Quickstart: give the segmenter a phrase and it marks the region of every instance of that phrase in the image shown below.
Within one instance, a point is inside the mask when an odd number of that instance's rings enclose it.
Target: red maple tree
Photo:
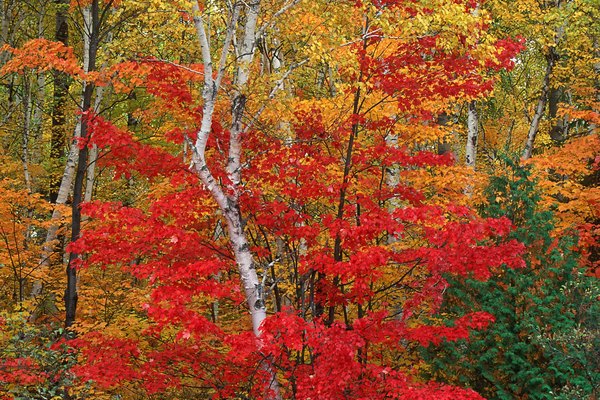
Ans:
[[[507,219],[480,219],[472,209],[451,201],[442,203],[433,195],[444,188],[428,187],[423,175],[433,176],[454,163],[451,154],[436,154],[430,147],[411,141],[415,130],[435,129],[437,116],[450,108],[457,99],[470,99],[490,93],[496,70],[510,67],[511,59],[520,48],[517,41],[496,41],[497,54],[482,61],[477,42],[459,37],[460,49],[451,48],[439,32],[402,41],[384,36],[369,13],[396,12],[399,19],[435,13],[419,2],[375,1],[370,5],[355,4],[366,14],[361,38],[347,48],[357,68],[340,71],[342,92],[325,108],[326,100],[295,110],[286,129],[268,129],[248,116],[248,109],[261,110],[244,91],[253,57],[241,39],[240,68],[230,80],[231,100],[218,103],[219,86],[228,83],[227,70],[204,60],[202,100],[191,87],[198,84],[198,73],[153,59],[123,63],[109,75],[117,87],[135,76],[163,115],[187,123],[164,132],[161,142],[143,143],[131,132],[88,110],[84,116],[89,134],[80,146],[96,145],[106,152],[99,162],[114,168],[116,177],[137,175],[162,188],[149,193],[143,204],[134,206],[98,201],[82,205],[82,212],[94,221],[68,250],[84,256],[81,267],[119,267],[151,288],[150,296],[139,305],[140,318],[147,326],[142,332],[114,337],[98,331],[88,333],[71,342],[81,350],[82,361],[73,371],[83,380],[91,379],[102,388],[113,388],[127,383],[153,394],[181,387],[204,391],[216,398],[380,399],[386,398],[481,399],[474,391],[413,380],[418,365],[415,346],[468,337],[470,329],[484,329],[494,318],[486,313],[471,313],[457,320],[432,323],[447,287],[446,274],[470,275],[485,280],[500,266],[521,267],[522,244],[505,238],[512,227]],[[177,152],[184,142],[191,146],[191,164]],[[251,35],[252,5],[246,6],[245,31]],[[470,16],[474,4],[458,1]]]

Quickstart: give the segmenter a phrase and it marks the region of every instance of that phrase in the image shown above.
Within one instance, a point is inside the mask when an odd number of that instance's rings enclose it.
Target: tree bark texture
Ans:
[[[72,187],[79,154],[79,150],[78,139],[81,135],[81,118],[78,118],[60,182],[56,191],[55,206],[50,221],[42,249],[40,264],[40,268],[48,268],[51,264],[51,259],[55,250],[56,245],[56,241],[61,223],[62,213],[60,207],[56,207],[67,203]],[[83,9],[84,21],[84,27],[83,38],[84,44],[83,63],[85,72],[89,72],[89,66],[91,30],[89,29],[91,25],[91,18],[89,6]],[[68,40],[68,28],[63,25],[63,16],[56,15],[56,36],[67,34],[64,40]],[[32,290],[32,297],[37,297],[42,293],[43,289],[42,282],[34,282]],[[60,97],[63,108],[68,98],[68,87],[61,86],[59,89]],[[58,117],[64,122],[64,110],[59,111],[54,108],[58,106],[56,101],[57,89],[55,86],[53,104],[53,114],[55,109]],[[84,82],[80,106],[83,111],[84,105],[83,95],[88,85]],[[51,119],[53,119],[52,132],[53,138],[55,133],[54,117],[54,113]],[[57,13],[62,9],[58,6]],[[57,125],[55,129],[60,129]],[[67,91],[62,92],[63,88]],[[66,15],[64,21],[66,24]],[[60,81],[59,86],[63,84]]]
[[[466,165],[469,167],[474,169],[476,165],[477,142],[478,138],[478,117],[476,108],[476,104],[475,100],[471,100],[468,105],[468,109],[467,126],[468,131],[466,149]]]
[[[556,59],[555,49],[551,48],[546,56],[547,64],[545,74],[542,83],[541,91],[530,126],[522,157],[525,160],[531,158],[533,151],[534,143],[539,130],[539,125],[545,109],[548,98],[548,94],[550,89],[550,79]]]
[[[53,170],[59,166],[65,154],[66,138],[66,120],[65,109],[68,101],[69,83],[69,78],[64,72],[54,71],[53,74],[54,89],[52,102],[51,119],[51,135],[50,158]],[[69,32],[67,18],[67,9],[69,2],[68,0],[56,0],[55,33],[55,40],[68,46],[69,38]],[[52,173],[49,192],[49,196],[51,203],[56,204],[61,182],[61,180]]]
[[[205,30],[205,23],[197,3],[193,4],[194,21],[201,50],[204,66],[203,113],[201,125],[196,141],[192,147],[192,158],[194,170],[216,202],[226,221],[227,231],[232,248],[251,317],[253,330],[260,349],[261,325],[266,317],[266,308],[263,284],[259,279],[249,244],[239,203],[242,175],[242,142],[243,124],[242,120],[246,107],[246,97],[245,93],[250,73],[250,66],[254,58],[257,34],[257,25],[260,9],[260,0],[251,0],[247,2],[236,1],[232,6],[230,19],[214,78],[210,44],[210,31]],[[236,71],[234,78],[234,90],[231,96],[231,112],[230,141],[226,171],[230,183],[224,188],[216,181],[206,162],[205,151],[211,130],[212,120],[221,81],[225,72],[227,57],[230,47],[233,43],[241,13],[244,12],[244,25],[240,31],[241,37],[234,42],[239,45]],[[262,367],[271,378],[270,389],[272,393],[265,398],[271,399],[280,399],[279,387],[274,373],[269,363],[265,362]]]
[[[80,206],[83,199],[83,189],[84,179],[87,169],[88,149],[85,145],[79,152],[77,167],[73,189],[72,212],[71,243],[75,241],[79,238],[81,229],[81,213]],[[66,314],[65,319],[65,326],[68,328],[73,324],[75,320],[78,297],[77,288],[77,277],[76,262],[79,258],[79,254],[72,252],[69,256],[69,261],[66,268],[67,284],[64,297]],[[89,31],[89,37],[88,60],[87,71],[94,71],[99,38],[99,4],[98,0],[93,0],[89,8],[90,18],[85,18]],[[86,113],[91,110],[94,85],[89,83],[84,86],[83,94],[81,126],[81,130],[80,137],[85,140],[88,136]]]

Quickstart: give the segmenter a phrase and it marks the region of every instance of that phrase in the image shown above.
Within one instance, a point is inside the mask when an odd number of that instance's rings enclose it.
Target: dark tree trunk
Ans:
[[[541,91],[535,111],[530,126],[526,143],[522,155],[522,159],[527,159],[531,158],[533,151],[535,139],[536,139],[539,129],[540,122],[544,113],[548,100],[548,96],[550,89],[550,81],[555,63],[558,57],[554,48],[550,48],[548,54],[546,54],[546,58],[547,62],[545,74],[542,83]]]
[[[83,196],[84,179],[87,169],[88,149],[85,145],[79,152],[78,162],[73,192],[72,211],[72,219],[71,242],[75,241],[79,238],[81,229],[81,212],[80,207]],[[75,320],[78,297],[77,290],[77,272],[75,263],[79,258],[79,254],[72,252],[69,258],[69,262],[66,270],[67,276],[67,287],[65,293],[65,306],[66,312],[65,325],[67,328],[71,326]],[[95,69],[96,55],[99,38],[99,7],[98,0],[93,0],[90,7],[91,11],[91,27],[89,30],[89,60],[88,71],[92,71]],[[83,116],[81,122],[81,139],[85,141],[88,137],[88,123],[86,112],[91,109],[94,85],[88,82],[84,87],[82,108]]]
[[[557,119],[559,104],[563,96],[563,88],[551,88],[549,92],[548,99],[548,105],[549,117],[555,122],[551,128],[550,133],[551,139],[555,141],[560,143],[565,141],[567,137],[568,126],[565,122],[564,118]]]
[[[69,78],[65,73],[54,71],[53,73],[54,89],[51,116],[52,116],[50,157],[51,163],[51,181],[48,195],[51,202],[55,204],[57,197],[60,184],[61,167],[63,163],[61,160],[65,154],[66,136],[66,126],[65,107],[68,100],[69,84]],[[67,13],[69,4],[69,0],[55,0],[56,6],[55,33],[55,40],[68,46],[69,36]]]

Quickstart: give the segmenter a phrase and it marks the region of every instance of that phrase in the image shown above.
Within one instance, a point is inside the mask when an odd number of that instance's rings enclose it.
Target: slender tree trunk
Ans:
[[[594,86],[596,90],[596,104],[600,104],[600,61],[593,64],[593,69],[596,73],[594,82]],[[593,43],[594,55],[596,60],[600,60],[600,39],[597,37],[595,37]],[[590,123],[590,132],[596,131],[597,127],[596,123]],[[594,107],[594,111],[598,112],[600,110],[596,107]]]
[[[471,100],[468,105],[468,113],[467,124],[468,132],[466,148],[466,165],[471,168],[475,169],[476,163],[477,144],[478,136],[478,125],[479,125],[477,112],[476,107],[476,100]]]
[[[54,209],[52,214],[44,243],[42,247],[42,253],[40,263],[41,267],[46,267],[51,264],[51,260],[56,244],[55,242],[58,236],[58,232],[61,225],[61,219],[63,215],[60,207],[55,207],[66,204],[70,194],[79,152],[79,148],[77,143],[77,139],[80,135],[80,122],[77,122],[75,132],[63,173],[57,195]],[[33,296],[37,296],[42,291],[40,286],[37,290],[34,284]]]
[[[476,163],[477,144],[479,124],[475,100],[471,100],[468,104],[467,129],[467,141],[465,154],[466,166],[475,169]],[[480,4],[478,1],[472,11],[472,16],[478,17],[480,14]],[[467,187],[467,191],[470,195],[472,189],[471,187]]]
[[[443,140],[445,141],[438,140],[436,150],[438,155],[443,155],[449,153],[451,154],[454,160],[457,160],[457,149],[452,146],[453,142],[457,142],[458,132],[453,129],[449,132],[451,132],[452,138],[451,140]],[[436,119],[436,123],[440,126],[447,126],[451,120],[451,116],[446,112],[442,112]]]
[[[360,127],[358,123],[353,123],[351,129],[345,157],[343,175],[338,202],[336,220],[343,220],[344,208],[346,203],[347,191],[352,163],[352,159],[355,141],[357,140]],[[337,232],[334,242],[334,246],[333,257],[336,262],[341,262],[343,258],[342,240],[340,234]],[[360,112],[360,102],[361,90],[359,85],[355,93],[353,103],[353,115],[358,115]],[[335,316],[335,306],[330,306],[328,312],[326,324],[330,325],[334,322]],[[315,307],[317,318],[323,313],[323,307],[319,302]],[[325,278],[321,273],[318,273],[317,289],[318,291],[319,281]],[[335,276],[334,283],[337,287],[339,283],[339,278]],[[362,72],[361,70],[358,80],[359,83],[362,83]],[[366,40],[363,45],[366,47]]]
[[[548,94],[550,89],[550,79],[556,58],[555,50],[551,48],[546,56],[547,64],[540,95],[530,126],[522,157],[524,160],[529,159],[532,155],[535,140],[539,130],[539,125],[545,109],[548,98]]]
[[[55,205],[42,249],[40,268],[48,268],[51,263],[62,218],[61,206],[67,203],[71,190],[79,153],[79,147],[77,141],[81,134],[81,118],[77,122],[59,185],[54,190],[52,182],[50,188],[50,199]],[[51,146],[50,155],[51,160],[58,162],[64,156],[65,136],[65,108],[68,100],[69,82],[65,74],[53,73],[54,87],[52,110]],[[68,0],[57,0],[57,12],[55,22],[55,39],[67,45],[69,36],[67,20],[67,13]],[[84,10],[84,30],[83,34],[84,46],[83,61],[84,71],[88,72],[89,62],[89,46],[90,36],[88,27],[90,23],[89,12]],[[33,285],[31,296],[36,297],[43,292],[43,285],[41,281],[36,281]],[[79,107],[83,108],[83,98]],[[87,84],[84,82],[84,93]]]
[[[553,141],[560,143],[564,142],[566,140],[568,132],[568,125],[565,117],[557,118],[560,100],[564,96],[564,92],[563,88],[550,88],[548,96],[548,108],[549,118],[554,122],[550,130],[550,136]]]
[[[344,161],[344,166],[342,183],[338,200],[336,220],[343,220],[344,208],[346,203],[347,191],[352,164],[352,158],[354,150],[355,141],[357,140],[360,127],[359,123],[356,122],[352,124]],[[353,115],[358,115],[361,111],[361,86],[363,78],[363,73],[361,68],[357,81],[359,85],[354,93],[353,106]],[[339,232],[334,239],[334,248],[333,257],[336,262],[341,262],[343,258],[342,240]],[[335,315],[335,306],[330,306],[328,312],[327,325],[331,325],[334,321]],[[367,17],[363,32],[364,38],[369,29],[369,21]],[[318,304],[315,308],[318,317],[322,312],[322,306]],[[363,39],[363,52],[367,47],[367,39]],[[339,283],[339,278],[335,276],[334,283],[337,287]],[[318,273],[318,280],[325,278],[320,273]]]
[[[77,167],[73,191],[72,212],[71,243],[79,239],[81,228],[81,212],[80,207],[83,197],[83,184],[87,168],[88,152],[87,146],[84,146],[79,152]],[[69,261],[66,268],[67,282],[67,286],[64,297],[66,314],[65,321],[65,325],[67,328],[71,326],[75,320],[78,297],[77,288],[77,276],[76,263],[79,259],[79,254],[72,252],[69,256]],[[96,56],[99,34],[99,4],[98,0],[93,0],[90,7],[84,10],[84,20],[88,20],[85,15],[88,11],[90,14],[89,23],[89,42],[87,71],[95,71]],[[81,131],[80,135],[83,140],[88,139],[88,122],[85,116],[87,112],[91,109],[94,85],[88,82],[84,87],[82,112],[84,116],[81,120]]]
[[[69,78],[64,72],[54,71],[53,74],[54,88],[52,108],[51,114],[52,118],[51,133],[50,158],[52,168],[49,192],[49,198],[52,203],[56,205],[61,182],[55,172],[55,168],[61,165],[61,161],[65,154],[66,138],[66,120],[65,111],[68,98],[69,86]],[[67,19],[67,9],[69,2],[68,0],[56,0],[55,35],[55,40],[67,45],[69,42],[69,33]]]
[[[31,134],[30,155],[30,161],[35,164],[39,163],[42,159],[42,148],[41,144],[43,124],[43,109],[45,101],[46,72],[38,72],[35,81],[35,92],[32,86],[32,97],[33,105],[30,130]],[[44,38],[45,28],[45,18],[47,10],[47,4],[43,1],[39,13],[37,38]]]
[[[218,205],[227,223],[227,230],[251,315],[253,329],[260,349],[261,325],[266,317],[266,308],[263,284],[259,279],[245,230],[244,221],[240,211],[239,198],[241,190],[242,152],[242,119],[246,105],[246,97],[244,93],[249,79],[250,67],[254,57],[256,42],[257,23],[260,10],[260,0],[250,0],[246,2],[236,1],[233,5],[231,19],[226,32],[223,46],[214,78],[210,44],[210,31],[206,31],[204,20],[197,3],[193,4],[194,23],[196,28],[204,65],[205,84],[203,91],[203,112],[201,125],[196,141],[191,149],[194,169]],[[234,42],[241,47],[235,53],[239,54],[238,63],[233,86],[232,101],[229,151],[226,172],[230,183],[225,191],[215,179],[206,163],[205,152],[210,133],[215,106],[221,80],[225,72],[227,57],[230,47]],[[270,387],[272,393],[264,398],[271,399],[280,399],[278,382],[270,364],[265,361],[263,368],[271,378]],[[245,21],[240,40],[234,40],[241,9],[245,9]]]
[[[29,193],[32,193],[32,186],[29,168],[29,145],[31,122],[32,96],[29,76],[23,76],[23,87],[24,95],[22,100],[24,116],[24,120],[22,134],[22,140],[21,157],[26,188]]]
[[[11,18],[13,3],[14,0],[0,0],[0,10],[2,13],[2,18],[0,22],[0,40],[2,41],[2,45],[7,44],[11,44],[9,32],[9,22]],[[9,53],[5,51],[0,52],[0,66],[5,64],[7,60]]]
[[[36,83],[37,89],[35,93],[34,99],[32,119],[32,137],[34,144],[30,147],[31,157],[31,163],[39,163],[42,159],[42,149],[41,142],[43,130],[43,111],[45,100],[45,93],[46,77],[45,73],[38,73]]]
[[[0,22],[0,40],[2,40],[2,44],[8,43],[7,42],[8,21],[7,10],[7,2],[11,0],[0,0],[0,11],[2,15]]]
[[[84,197],[84,202],[88,202],[92,199],[94,183],[95,179],[95,169],[98,156],[98,148],[94,143],[89,152],[89,162],[87,167],[86,178],[85,190]],[[94,112],[97,113],[99,112],[104,93],[104,87],[97,87],[96,90],[94,105]]]
[[[385,177],[385,184],[391,189],[395,189],[400,182],[400,167],[392,165],[385,168],[383,172]],[[387,146],[391,148],[398,148],[398,135],[395,133],[389,133],[385,139]],[[387,206],[387,210],[391,212],[400,206],[400,201],[395,196],[388,200]],[[388,234],[387,242],[390,244],[396,241],[394,234]]]

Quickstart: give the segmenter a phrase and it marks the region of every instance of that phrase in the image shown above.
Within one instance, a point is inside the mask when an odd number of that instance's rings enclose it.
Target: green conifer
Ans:
[[[497,320],[486,331],[474,332],[469,340],[463,340],[425,349],[426,357],[431,366],[430,377],[476,390],[490,400],[526,399],[530,400],[555,399],[571,400],[597,398],[600,379],[600,341],[598,317],[600,313],[598,301],[600,291],[597,279],[585,275],[575,248],[577,241],[576,234],[552,237],[554,224],[552,212],[540,210],[538,204],[540,197],[527,169],[506,158],[504,175],[492,177],[486,192],[488,203],[480,209],[485,217],[509,217],[515,226],[512,236],[527,246],[526,267],[518,270],[503,268],[489,281],[483,282],[469,278],[449,279],[451,285],[440,312],[453,315],[470,311],[482,310],[493,314]]]

